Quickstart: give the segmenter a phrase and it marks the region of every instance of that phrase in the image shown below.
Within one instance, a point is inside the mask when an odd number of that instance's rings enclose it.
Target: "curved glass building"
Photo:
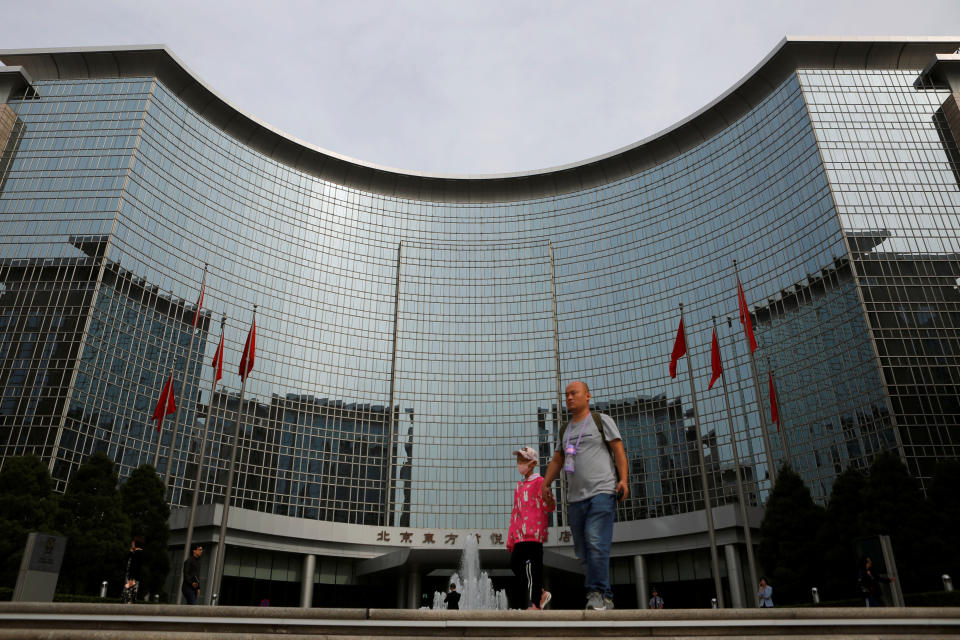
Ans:
[[[427,175],[371,165],[303,143],[249,116],[209,88],[165,48],[0,51],[0,78],[0,456],[36,453],[47,461],[59,490],[87,455],[101,450],[117,461],[121,476],[154,460],[169,482],[174,538],[182,547],[191,495],[200,491],[195,538],[214,554],[235,426],[240,421],[222,603],[245,604],[270,594],[274,604],[416,606],[454,570],[465,537],[478,536],[483,564],[499,575],[516,474],[511,450],[536,446],[548,462],[563,415],[562,387],[577,378],[590,384],[595,406],[613,416],[622,430],[629,463],[630,497],[619,506],[612,565],[620,607],[644,596],[648,584],[681,584],[692,599],[711,587],[704,495],[713,507],[728,602],[744,604],[750,589],[736,485],[735,449],[751,526],[757,526],[775,467],[788,460],[822,501],[842,469],[866,466],[878,452],[895,449],[922,483],[937,459],[960,456],[960,59],[958,38],[787,40],[740,82],[702,110],[644,141],[581,163],[518,174],[481,176]],[[547,578],[577,587],[576,567],[562,509],[551,528]],[[683,303],[697,399],[693,403],[684,360],[674,380],[667,370]],[[165,419],[159,441],[151,418],[165,380],[172,374],[180,412]],[[741,279],[759,344],[753,367],[739,321],[736,276]],[[242,397],[237,365],[256,308],[256,361]],[[713,327],[722,350],[730,412],[720,383],[709,389]],[[214,386],[211,367],[224,315],[225,377]],[[776,383],[779,423],[770,423],[769,372]],[[199,444],[208,428],[211,444],[196,484]],[[695,435],[702,433],[707,485],[704,492]],[[194,323],[206,264],[205,298]]]

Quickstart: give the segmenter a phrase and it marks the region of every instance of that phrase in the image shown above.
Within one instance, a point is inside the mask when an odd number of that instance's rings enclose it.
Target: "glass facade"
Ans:
[[[159,443],[150,418],[167,371],[174,370],[181,409],[178,440],[172,443],[168,417],[160,444],[161,471],[171,464],[174,505],[190,504],[200,433],[210,423],[213,444],[200,502],[222,501],[241,384],[237,366],[256,304],[257,353],[243,402],[234,506],[269,514],[344,524],[470,531],[506,528],[516,473],[510,452],[519,446],[538,446],[546,465],[562,420],[562,388],[573,379],[588,381],[596,405],[621,425],[629,463],[630,498],[620,505],[620,521],[643,520],[704,509],[686,367],[672,380],[667,368],[683,302],[712,504],[735,503],[731,421],[750,504],[762,504],[771,480],[765,439],[775,461],[789,459],[822,501],[837,474],[850,465],[865,467],[877,452],[897,449],[921,480],[937,458],[957,456],[960,301],[958,151],[941,108],[951,91],[919,80],[921,69],[859,70],[806,68],[788,73],[717,133],[627,175],[548,195],[505,197],[490,184],[490,195],[456,202],[396,195],[296,168],[227,133],[158,77],[37,79],[30,93],[8,100],[15,118],[0,166],[0,456],[36,452],[49,461],[59,490],[86,454],[103,450],[118,462],[121,476],[154,458]],[[735,260],[760,342],[755,377],[737,317]],[[715,316],[733,409],[729,421],[719,385],[707,391]],[[218,344],[220,314],[226,314],[224,378],[211,399],[209,365]],[[769,426],[766,379],[770,369],[776,375],[782,424]],[[193,342],[192,321],[205,263],[209,264],[203,313]]]
[[[960,241],[960,189],[956,124],[952,132],[944,113],[957,100],[950,90],[908,70],[837,71],[827,73],[812,70],[799,72],[847,246],[851,269],[862,301],[865,321],[870,330],[893,428],[881,430],[884,447],[898,446],[911,472],[923,482],[938,458],[960,456]]]

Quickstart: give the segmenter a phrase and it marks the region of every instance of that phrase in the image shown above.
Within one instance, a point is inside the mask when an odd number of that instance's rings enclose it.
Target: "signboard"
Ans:
[[[29,601],[52,602],[64,555],[67,541],[67,537],[32,531],[28,536],[13,596],[13,601]]]

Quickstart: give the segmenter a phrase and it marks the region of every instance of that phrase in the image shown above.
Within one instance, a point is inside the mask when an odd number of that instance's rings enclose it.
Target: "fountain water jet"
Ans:
[[[479,545],[475,535],[467,535],[461,559],[459,571],[451,576],[447,584],[455,584],[458,591],[461,595],[459,606],[460,610],[504,610],[508,609],[507,599],[505,590],[494,590],[492,582],[485,572],[480,570],[479,561]],[[447,609],[444,601],[445,593],[435,592],[432,609]]]

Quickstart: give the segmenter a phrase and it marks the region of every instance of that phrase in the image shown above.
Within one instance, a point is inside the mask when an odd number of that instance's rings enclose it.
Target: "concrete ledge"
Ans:
[[[565,638],[718,637],[800,636],[810,638],[960,638],[960,608],[800,608],[700,610],[528,611],[451,611],[367,609],[324,609],[96,604],[60,603],[0,603],[0,639],[89,639],[110,640],[135,636],[154,638],[219,638],[253,640],[264,638],[350,638],[383,637],[416,639],[450,637],[493,638],[544,636],[557,640]]]
[[[137,604],[133,605],[115,604],[10,602],[1,602],[0,607],[0,620],[11,614],[27,614],[89,616],[142,616],[155,617],[214,618],[245,619],[249,618],[264,619],[279,619],[290,618],[312,620],[320,619],[337,620],[361,620],[367,617],[368,609],[342,608],[309,609],[293,607],[192,606],[168,604],[158,605]]]

